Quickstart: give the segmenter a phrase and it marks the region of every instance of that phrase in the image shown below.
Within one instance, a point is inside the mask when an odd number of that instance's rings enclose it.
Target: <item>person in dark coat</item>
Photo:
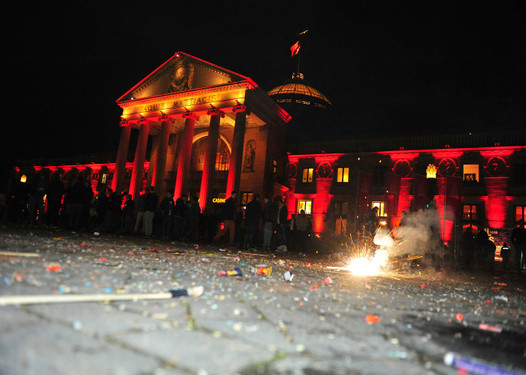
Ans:
[[[278,209],[277,220],[277,228],[278,246],[287,245],[288,217],[288,208],[284,205],[282,197],[278,196],[276,199]]]
[[[158,196],[155,191],[153,187],[151,187],[148,193],[145,198],[144,226],[144,233],[146,237],[151,237],[153,232],[153,222],[155,214],[157,210],[158,204]]]
[[[222,222],[220,223],[220,227],[213,239],[214,242],[225,236],[228,231],[229,234],[228,243],[229,247],[234,245],[235,235],[235,231],[236,208],[236,201],[237,193],[236,191],[232,191],[231,195],[225,202],[222,209],[221,216]]]
[[[145,189],[145,191],[141,194],[140,195],[137,201],[137,213],[135,221],[134,230],[135,234],[136,233],[140,231],[144,234],[144,221],[145,205],[146,197],[149,193],[149,189]]]
[[[264,197],[265,206],[263,212],[263,220],[264,224],[263,229],[263,246],[265,250],[269,250],[271,245],[274,226],[276,222],[277,208],[275,204],[271,201],[269,197]]]
[[[246,208],[245,215],[245,223],[246,229],[244,241],[244,249],[249,249],[255,247],[255,243],[257,236],[259,224],[260,220],[262,216],[262,209],[259,194],[254,194],[252,201],[248,203]]]
[[[108,204],[106,212],[103,221],[101,230],[108,233],[114,233],[118,229],[118,225],[121,215],[122,196],[108,188]]]
[[[511,237],[512,242],[515,248],[515,259],[516,263],[517,271],[520,275],[522,272],[523,264],[526,260],[526,230],[524,227],[524,220],[520,220],[517,226],[513,229]]]
[[[46,221],[46,225],[54,227],[58,225],[58,218],[61,206],[64,193],[64,185],[62,181],[60,181],[60,177],[57,173],[52,176],[50,181],[46,184],[45,191],[47,200]]]
[[[188,239],[195,242],[199,241],[200,238],[199,227],[201,215],[201,210],[199,205],[197,196],[193,196],[190,205],[189,204],[187,216],[189,224],[189,230],[187,236]]]
[[[126,199],[123,210],[124,224],[124,230],[125,234],[129,234],[132,233],[134,225],[135,219],[135,203],[133,199],[131,194],[127,194]]]
[[[80,229],[81,217],[84,200],[84,186],[83,181],[75,178],[72,183],[67,192],[68,200],[67,210],[68,216],[68,227],[73,230],[77,230]]]
[[[185,218],[187,218],[187,211],[188,207],[186,201],[187,203],[187,196],[183,194],[182,196],[178,198],[175,204],[174,215],[174,228],[173,232],[172,239],[177,240],[181,240],[183,236],[184,232],[185,222]]]
[[[160,209],[162,216],[162,237],[165,239],[170,239],[173,227],[173,218],[175,210],[175,206],[171,192],[167,192],[165,198],[161,201],[160,205]]]
[[[510,256],[510,248],[507,243],[506,244],[505,242],[501,248],[501,252],[500,252],[502,259],[503,268],[503,272],[506,273],[508,269],[509,262]]]

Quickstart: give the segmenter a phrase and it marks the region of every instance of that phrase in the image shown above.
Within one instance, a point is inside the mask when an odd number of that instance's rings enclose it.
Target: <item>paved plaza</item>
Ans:
[[[0,374],[112,374],[199,374],[459,374],[458,366],[463,357],[473,373],[493,368],[501,374],[526,373],[526,281],[513,273],[505,275],[499,270],[493,275],[457,270],[432,271],[425,269],[394,271],[378,276],[362,277],[332,268],[345,265],[345,253],[299,254],[246,251],[218,246],[36,228],[0,227],[0,297],[43,295],[56,297],[57,302],[24,303],[0,305]],[[203,295],[156,299],[141,299],[142,295],[157,293],[161,296],[172,290],[193,288],[203,286]],[[67,296],[108,296],[105,302],[69,302]],[[443,360],[447,353],[455,353],[457,362],[447,366]],[[135,301],[111,299],[135,294]]]

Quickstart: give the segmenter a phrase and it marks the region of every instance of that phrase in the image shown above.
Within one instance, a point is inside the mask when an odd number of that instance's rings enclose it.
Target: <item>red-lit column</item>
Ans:
[[[233,137],[232,150],[230,155],[228,179],[227,181],[226,196],[229,197],[233,190],[239,191],[240,175],[242,164],[242,158],[243,152],[246,121],[246,112],[238,112],[236,115],[235,125]]]
[[[131,129],[130,125],[122,125],[120,139],[116,161],[115,170],[114,176],[112,182],[112,190],[120,193],[123,189],[127,158]]]
[[[199,204],[201,208],[202,212],[209,213],[211,208],[212,199],[211,194],[211,190],[215,168],[217,152],[217,145],[219,137],[220,114],[216,114],[211,116],[208,138],[208,145],[205,157],[201,182]]]
[[[165,181],[164,177],[165,173],[167,155],[169,138],[171,126],[171,122],[167,120],[162,122],[161,131],[159,135],[159,140],[157,152],[157,157],[155,169],[155,181],[154,186],[157,193],[162,200],[165,194],[165,189],[164,185]]]
[[[137,200],[141,191],[142,187],[143,178],[144,170],[144,164],[147,145],[149,129],[149,123],[145,121],[140,123],[139,135],[137,143],[134,161],[134,165],[130,184],[130,188],[129,193],[132,194],[134,200]]]
[[[180,146],[178,152],[178,163],[174,193],[175,200],[181,196],[185,186],[190,167],[192,148],[192,144],[194,133],[195,122],[198,117],[191,115],[186,118],[185,125],[180,142]]]

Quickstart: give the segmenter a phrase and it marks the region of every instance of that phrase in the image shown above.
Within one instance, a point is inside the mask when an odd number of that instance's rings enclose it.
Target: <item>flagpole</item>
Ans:
[[[296,78],[299,77],[300,71],[301,50],[301,47],[298,52],[297,71]],[[298,34],[300,46],[301,46],[303,37],[309,30],[308,29],[301,32]]]

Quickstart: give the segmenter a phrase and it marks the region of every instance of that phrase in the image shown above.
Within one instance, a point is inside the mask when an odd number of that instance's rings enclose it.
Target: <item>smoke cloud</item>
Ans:
[[[435,209],[430,209],[426,210],[420,210],[413,213],[407,214],[400,227],[394,231],[394,240],[389,231],[383,228],[379,228],[375,234],[374,243],[388,251],[390,257],[403,256],[431,255],[434,257],[442,257],[444,251],[440,237],[440,226],[438,214]]]

